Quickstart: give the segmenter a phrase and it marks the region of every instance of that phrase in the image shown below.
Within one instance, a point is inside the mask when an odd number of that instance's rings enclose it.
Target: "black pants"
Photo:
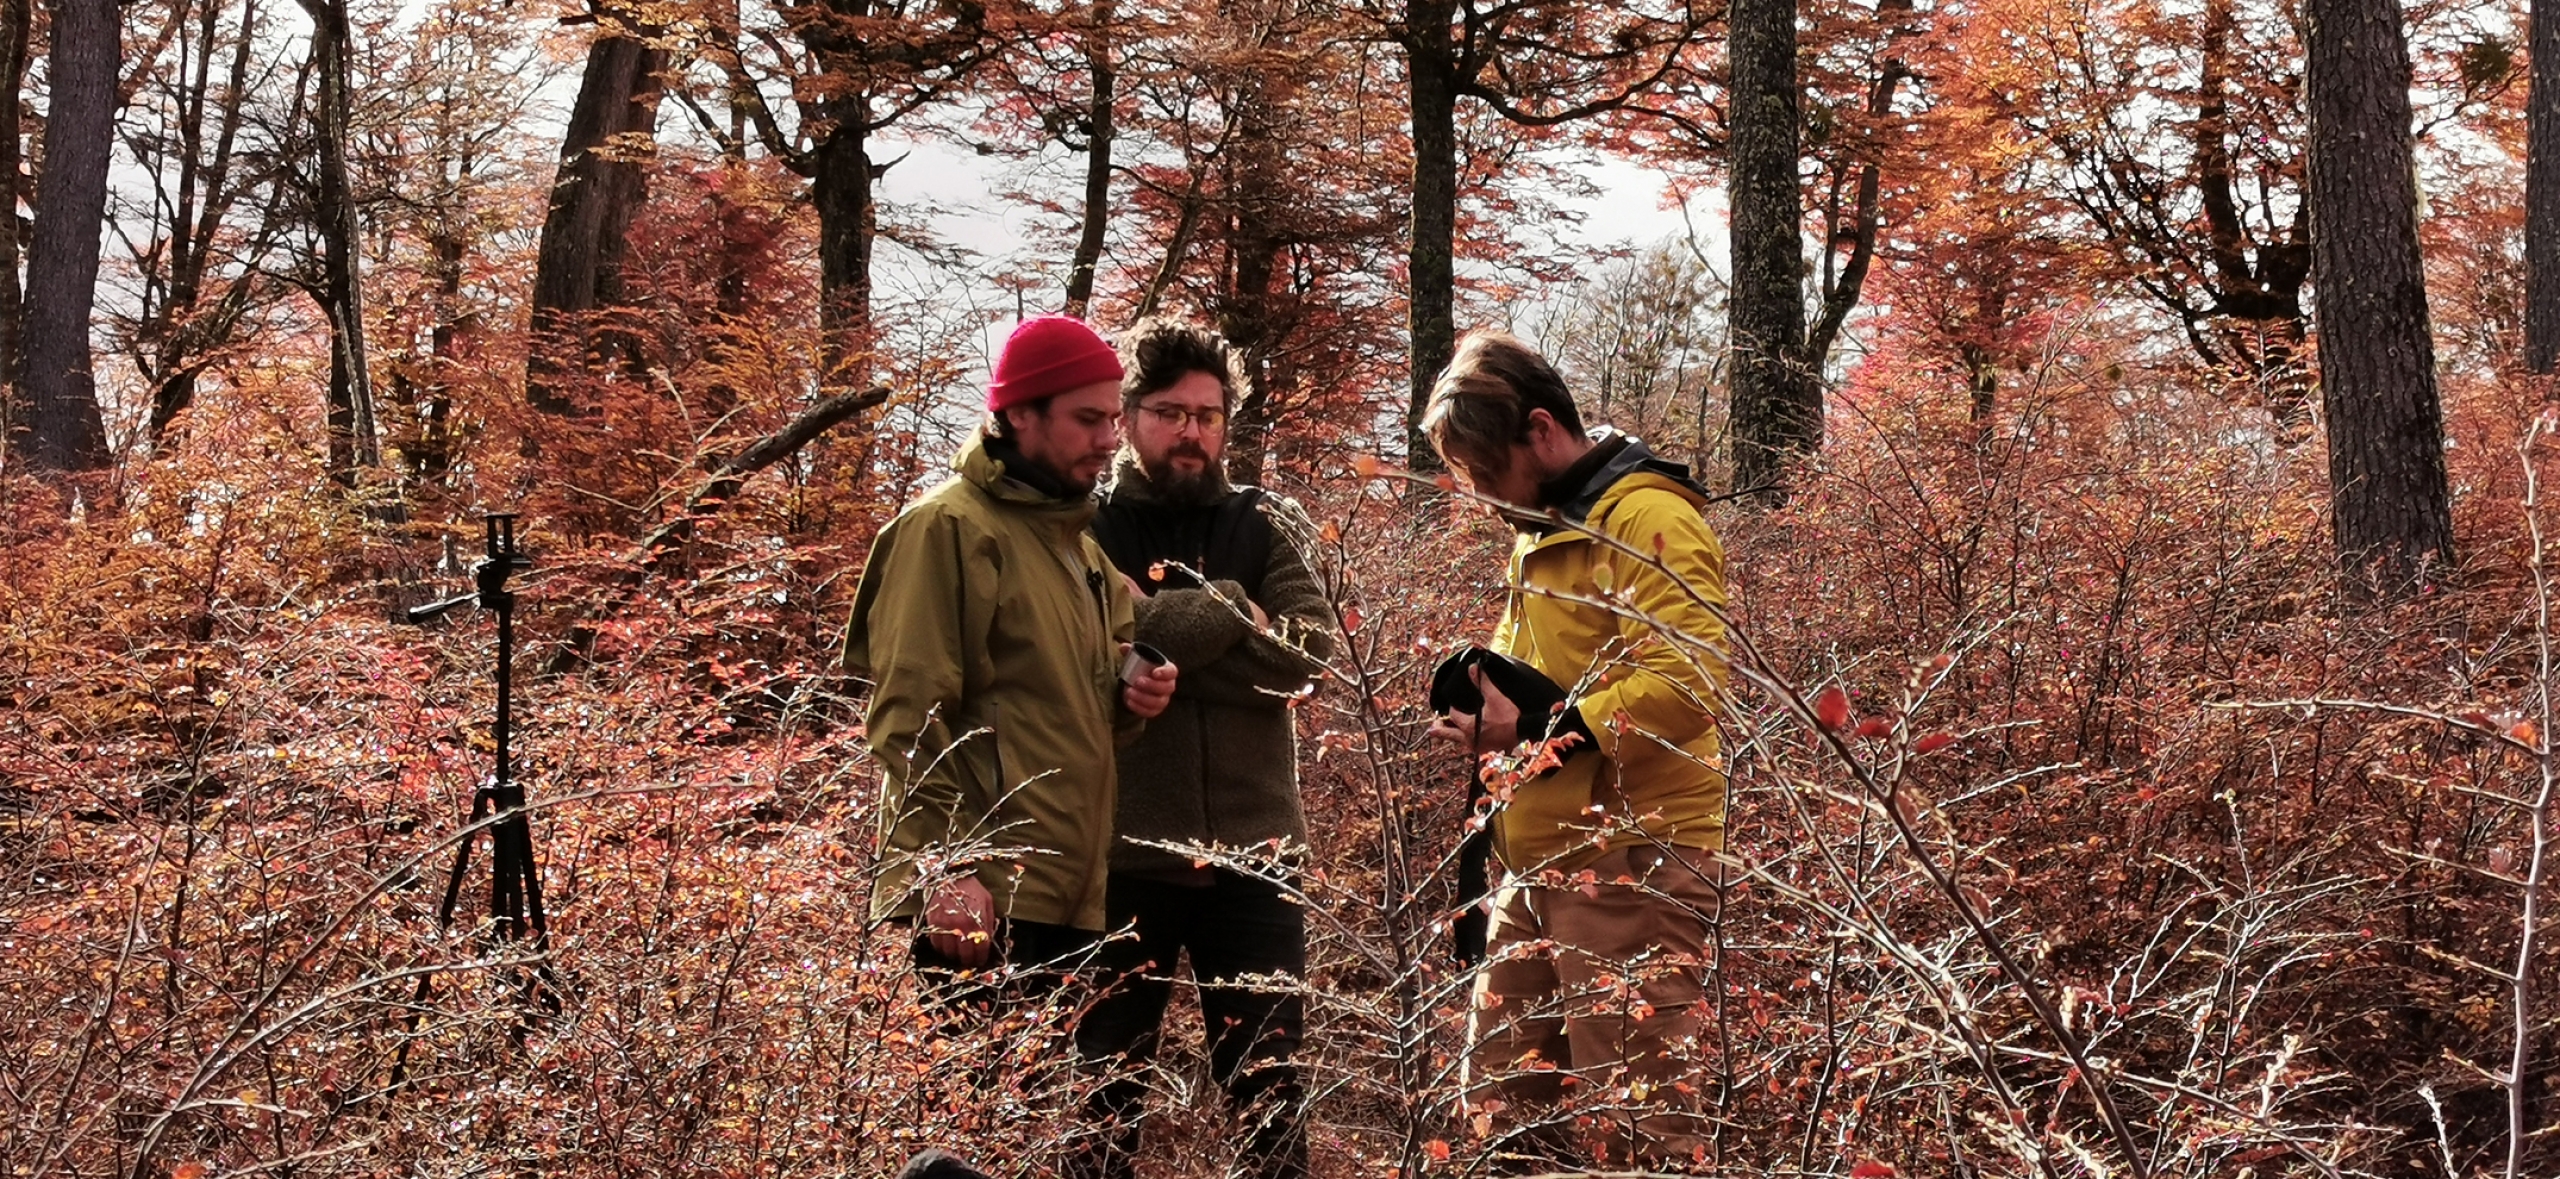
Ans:
[[[1303,1040],[1306,943],[1303,910],[1269,882],[1219,869],[1210,885],[1197,887],[1117,874],[1109,880],[1108,911],[1112,929],[1134,926],[1136,937],[1105,943],[1095,979],[1103,992],[1078,1025],[1078,1055],[1113,1070],[1090,1107],[1099,1135],[1069,1163],[1070,1179],[1128,1179],[1141,1143],[1147,1083],[1143,1074],[1159,1043],[1177,961],[1187,948],[1198,985],[1212,1073],[1247,1130],[1243,1147],[1246,1172],[1261,1179],[1302,1179],[1307,1170],[1305,1098],[1294,1057]],[[1244,976],[1285,975],[1287,979],[1239,984]]]

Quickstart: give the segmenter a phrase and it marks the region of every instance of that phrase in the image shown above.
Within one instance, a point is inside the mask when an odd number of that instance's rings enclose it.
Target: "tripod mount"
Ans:
[[[514,780],[512,760],[512,678],[514,593],[506,587],[512,573],[531,567],[531,559],[518,548],[513,512],[484,515],[485,556],[473,566],[474,592],[406,610],[406,621],[423,626],[469,603],[496,615],[496,710],[492,729],[496,753],[495,774],[474,793],[468,834],[459,842],[438,915],[439,929],[450,930],[478,836],[476,829],[486,821],[491,844],[490,937],[495,942],[529,941],[535,967],[520,980],[519,996],[527,1008],[515,1031],[520,1040],[538,1010],[556,1015],[561,1005],[554,975],[548,964],[547,926],[523,788]],[[432,975],[421,975],[407,1024],[414,1034],[428,996]],[[411,1035],[401,1043],[391,1080],[391,1090],[401,1087]]]

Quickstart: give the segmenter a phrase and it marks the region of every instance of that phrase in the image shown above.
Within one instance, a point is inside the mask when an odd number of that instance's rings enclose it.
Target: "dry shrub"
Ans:
[[[673,248],[637,328],[649,364],[596,379],[589,415],[552,421],[460,389],[465,451],[402,525],[335,492],[288,414],[211,416],[171,453],[80,492],[8,483],[0,582],[0,865],[8,872],[0,991],[17,1020],[0,1043],[0,1166],[14,1173],[489,1171],[882,1173],[923,1142],[961,1143],[1000,1172],[1052,1166],[1080,1079],[1055,1068],[1058,1005],[979,1023],[929,1015],[894,932],[865,927],[877,780],[834,649],[853,569],[894,504],[939,469],[948,414],[902,399],[757,480],[655,561],[639,541],[687,507],[719,460],[817,395],[807,324],[793,312],[718,317],[722,281]],[[2466,568],[2414,604],[2355,613],[2334,592],[2318,448],[2279,446],[2259,410],[2197,397],[2098,325],[2059,334],[1980,421],[1969,388],[1880,352],[1841,399],[1828,449],[1788,508],[1753,517],[1719,506],[1751,681],[1730,702],[1733,887],[1717,920],[1717,1038],[1702,1062],[1723,1174],[2133,1174],[2467,1174],[2503,1161],[2513,997],[2491,972],[2514,960],[2525,824],[2482,792],[2531,795],[2541,763],[2495,735],[2543,707],[2518,418],[2502,385],[2463,386],[2452,405]],[[1326,456],[1273,474],[1320,522],[1319,560],[1345,642],[1322,689],[1297,705],[1314,860],[1301,882],[1316,933],[1310,1073],[1320,1174],[1477,1173],[1489,1148],[1454,1103],[1466,979],[1447,956],[1465,768],[1422,746],[1424,670],[1492,625],[1507,535],[1468,504]],[[435,919],[470,795],[489,766],[489,629],[467,610],[432,631],[392,625],[391,606],[460,589],[479,504],[528,507],[519,730],[552,921],[548,959],[484,935],[476,860],[454,930]],[[1233,1149],[1197,1058],[1175,1050],[1150,1176],[1212,1174]],[[720,182],[661,208],[669,241],[746,240],[770,226]],[[2528,1011],[2528,1122],[2542,1125],[2553,1045]],[[527,1019],[520,982],[547,966],[560,1009]],[[2269,702],[2352,699],[2417,706],[2408,713]],[[1835,686],[1850,718],[1826,733],[1816,705]]]

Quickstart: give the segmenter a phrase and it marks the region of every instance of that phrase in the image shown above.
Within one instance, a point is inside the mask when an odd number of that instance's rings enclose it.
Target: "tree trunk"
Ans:
[[[877,174],[867,151],[868,105],[859,94],[845,94],[825,100],[832,124],[812,150],[812,200],[818,214],[824,378],[830,387],[848,386],[862,379],[862,358],[868,349],[871,302],[870,265],[874,238],[873,183]]]
[[[2545,19],[2542,2],[2531,6],[2529,59],[2532,71],[2528,94],[2527,172],[2525,249],[2527,285],[2524,359],[2530,372],[2549,374],[2560,368],[2560,16]]]
[[[1272,354],[1289,332],[1273,295],[1279,260],[1284,247],[1282,221],[1291,198],[1287,183],[1291,172],[1273,115],[1289,94],[1289,81],[1255,69],[1241,78],[1235,96],[1232,140],[1219,159],[1224,170],[1226,261],[1216,309],[1220,332],[1242,356],[1251,388],[1240,390],[1235,413],[1230,420],[1226,461],[1230,477],[1241,483],[1257,483],[1262,476],[1270,416]]]
[[[1457,164],[1454,109],[1458,90],[1450,28],[1456,14],[1452,0],[1414,0],[1407,9],[1411,42],[1407,48],[1413,159],[1408,270],[1411,380],[1408,419],[1408,467],[1418,471],[1436,471],[1443,467],[1420,426],[1432,387],[1454,353],[1454,232]]]
[[[1732,438],[1736,490],[1762,489],[1762,502],[1784,501],[1784,468],[1791,457],[1817,451],[1822,437],[1823,395],[1806,356],[1799,184],[1799,125],[1794,0],[1738,0],[1731,8],[1729,42],[1732,104],[1730,140],[1732,293],[1729,301]]]
[[[68,472],[104,468],[109,458],[95,387],[90,350],[90,322],[99,270],[120,45],[116,0],[56,0],[51,29],[51,98],[43,133],[43,182],[36,195],[34,238],[28,261],[23,390],[29,413],[21,454],[37,468]]]
[[[814,103],[816,140],[808,152],[804,169],[812,183],[812,199],[819,221],[821,347],[822,381],[831,387],[849,387],[863,381],[870,335],[871,285],[869,274],[876,224],[872,189],[879,173],[867,151],[873,113],[870,94],[863,88],[872,71],[856,29],[873,16],[870,0],[825,0],[823,11],[802,36],[822,75],[832,79],[830,89]]]
[[[344,486],[355,486],[357,469],[379,466],[379,445],[364,337],[357,214],[347,163],[352,117],[352,47],[346,0],[303,0],[314,23],[313,53],[318,72],[317,122],[318,188],[315,210],[323,252],[319,300],[330,324],[332,346],[327,418],[330,475]]]
[[[0,441],[5,441],[14,431],[23,306],[20,272],[20,228],[17,213],[23,156],[20,106],[29,54],[31,15],[35,0],[0,0]]]
[[[621,273],[630,221],[645,198],[647,157],[652,150],[666,56],[617,8],[598,10],[599,36],[591,44],[579,91],[563,141],[559,164],[539,242],[533,296],[533,330],[538,342],[528,358],[526,396],[530,406],[547,413],[566,413],[575,408],[560,386],[561,378],[581,364],[587,352],[585,315],[621,302]]]
[[[1243,357],[1252,387],[1240,391],[1234,416],[1230,419],[1226,463],[1231,480],[1246,484],[1260,481],[1269,427],[1269,356],[1280,333],[1271,321],[1270,291],[1278,245],[1254,206],[1269,198],[1269,189],[1256,189],[1250,182],[1238,196],[1227,291],[1219,315],[1220,331]]]
[[[465,248],[460,229],[451,217],[442,221],[430,238],[436,278],[435,321],[430,331],[430,376],[421,390],[418,405],[419,446],[414,467],[420,482],[439,481],[450,471],[454,452],[451,419],[453,377],[463,362],[461,343],[467,324],[463,322],[462,283]]]
[[[2422,573],[2438,579],[2454,555],[2443,439],[2417,223],[2412,144],[2411,67],[2399,6],[2392,0],[2312,0],[2306,6],[2306,89],[2310,136],[2309,172],[2319,363],[2328,422],[2334,541],[2351,596],[2405,597],[2417,590]]]
[[[1824,280],[1820,293],[1820,310],[1799,353],[1809,374],[1821,371],[1860,298],[1874,259],[1880,226],[1881,166],[1878,146],[1871,139],[1865,146],[1866,160],[1858,164],[1854,200],[1847,219],[1831,218],[1824,256]],[[1888,125],[1901,81],[1911,75],[1895,44],[1877,64],[1877,74],[1870,87],[1867,112],[1878,127]],[[1876,18],[1898,37],[1911,21],[1913,0],[1879,0]],[[1848,258],[1833,271],[1837,248],[1844,238],[1849,246]]]
[[[1108,31],[1114,10],[1111,0],[1097,0],[1086,36],[1086,60],[1093,84],[1087,117],[1087,166],[1081,231],[1071,261],[1065,296],[1065,313],[1079,317],[1087,316],[1108,226],[1112,153],[1114,138],[1115,70]]]

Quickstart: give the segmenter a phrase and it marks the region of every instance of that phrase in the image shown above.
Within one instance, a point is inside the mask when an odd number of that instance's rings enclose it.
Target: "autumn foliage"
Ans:
[[[899,259],[849,329],[808,176],[755,143],[842,131],[755,125],[735,88],[764,84],[764,112],[863,108],[881,176],[892,126],[979,145],[1025,238],[1067,249],[1088,210],[1055,166],[1089,145],[1090,25],[1017,4],[975,5],[987,41],[792,80],[816,7],[651,5],[643,22],[671,56],[660,144],[622,144],[646,169],[614,301],[532,334],[526,300],[556,144],[517,125],[548,74],[573,74],[588,33],[460,3],[359,16],[355,140],[382,464],[349,473],[327,435],[332,330],[288,231],[304,202],[286,174],[238,174],[207,281],[182,303],[138,213],[129,257],[110,254],[100,379],[115,461],[83,473],[0,466],[0,1167],[10,1175],[887,1173],[920,1145],[959,1144],[996,1174],[1044,1174],[1091,1079],[1059,1063],[1064,1003],[961,1021],[925,1009],[898,930],[866,926],[879,783],[837,644],[870,537],[943,467],[966,429],[985,330],[1013,314],[953,292],[1006,283],[1044,310],[1064,273],[937,239],[931,210],[879,203],[861,254]],[[2547,925],[2552,664],[2542,494],[2556,425],[2520,366],[2521,4],[2415,6],[2424,229],[2460,559],[2406,603],[2359,607],[2339,590],[2302,277],[2295,5],[2015,0],[1878,11],[1807,0],[1805,192],[1819,295],[1840,287],[1872,167],[1872,269],[1826,365],[1824,439],[1783,506],[1709,508],[1730,555],[1737,682],[1720,709],[1734,786],[1705,1096],[1717,1129],[1702,1170],[1733,1175],[2549,1175],[2560,1064]],[[1403,476],[1409,138],[1389,6],[1127,5],[1117,18],[1118,156],[1090,312],[1107,327],[1147,310],[1200,316],[1254,346],[1258,478],[1308,506],[1342,653],[1297,712],[1312,849],[1310,1079],[1319,1175],[1479,1175],[1490,1146],[1456,1096],[1467,977],[1448,954],[1468,770],[1423,741],[1426,670],[1498,614],[1507,531],[1450,484]],[[1641,157],[1693,198],[1717,182],[1721,43],[1700,32],[1638,102],[1552,127],[1460,111],[1459,321],[1509,324],[1557,357],[1589,408],[1729,486],[1722,278],[1702,239],[1599,247],[1555,231],[1583,152]],[[515,730],[549,911],[549,952],[488,935],[486,841],[465,820],[493,760],[490,626],[469,608],[414,628],[400,610],[463,591],[490,510],[523,513]],[[275,19],[162,1],[127,6],[139,181],[174,193],[191,46],[282,45]],[[1223,1174],[1233,1143],[1200,1059],[1168,1051],[1151,1177]],[[879,385],[878,398],[767,465],[738,466],[818,404]],[[268,157],[299,150],[291,107],[260,91],[235,116]],[[477,843],[451,927],[437,921],[457,847]],[[845,4],[826,19],[877,33],[902,16]],[[528,403],[523,373],[542,351],[558,404]],[[178,368],[193,382],[161,432],[155,409]]]

